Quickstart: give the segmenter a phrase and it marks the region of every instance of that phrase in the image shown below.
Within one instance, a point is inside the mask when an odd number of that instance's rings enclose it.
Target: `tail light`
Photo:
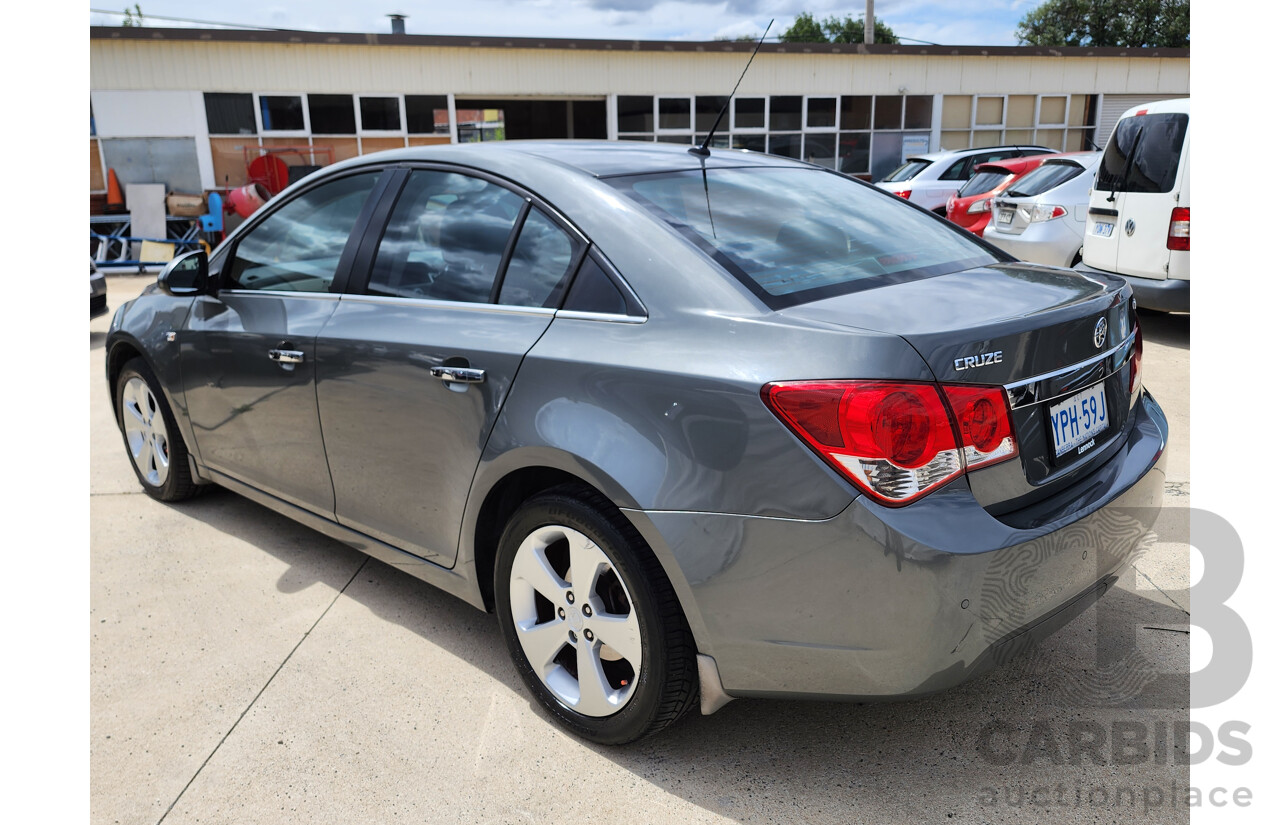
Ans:
[[[897,191],[892,193],[909,201],[911,194],[912,190],[908,189]]]
[[[1177,207],[1172,210],[1167,239],[1167,249],[1177,251],[1190,251],[1190,208]]]
[[[1129,389],[1131,395],[1142,387],[1142,368],[1143,342],[1141,328],[1135,319],[1135,339],[1131,355]]]
[[[991,198],[985,198],[974,202],[968,207],[967,212],[969,214],[977,214],[990,212],[991,208]]]
[[[1003,390],[996,388],[874,381],[772,382],[761,389],[762,399],[775,415],[833,468],[879,502],[897,507],[918,499],[973,468],[996,463],[1018,455]]]
[[[1060,205],[1037,205],[1029,207],[1023,207],[1021,211],[1023,211],[1025,218],[1029,222],[1043,222],[1059,218],[1065,216],[1067,212],[1066,208]]]

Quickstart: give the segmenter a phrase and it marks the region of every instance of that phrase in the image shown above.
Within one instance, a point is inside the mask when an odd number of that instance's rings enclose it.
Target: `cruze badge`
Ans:
[[[975,356],[966,356],[954,359],[954,367],[957,372],[981,366],[985,366],[1002,363],[1003,350],[986,353],[982,353]]]

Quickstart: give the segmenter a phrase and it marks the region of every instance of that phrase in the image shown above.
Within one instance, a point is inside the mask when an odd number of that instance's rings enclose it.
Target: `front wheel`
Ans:
[[[561,724],[583,737],[604,744],[623,744],[657,732],[682,716],[697,701],[696,656],[691,633],[665,572],[637,532],[609,502],[590,488],[568,485],[539,494],[520,507],[512,517],[500,542],[495,572],[495,600],[501,628],[516,667],[531,692]]]
[[[192,479],[185,445],[158,381],[145,361],[135,357],[124,365],[117,378],[115,390],[117,418],[134,471],[147,494],[160,501],[173,502],[192,497],[199,489]]]

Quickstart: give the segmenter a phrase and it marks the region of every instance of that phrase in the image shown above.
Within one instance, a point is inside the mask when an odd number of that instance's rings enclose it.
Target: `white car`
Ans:
[[[876,184],[880,188],[903,197],[920,206],[944,216],[947,202],[972,175],[974,169],[979,163],[1016,157],[1053,153],[1053,149],[1032,145],[1007,145],[1000,146],[952,150],[911,156],[899,167]]]
[[[1186,312],[1190,310],[1190,99],[1177,99],[1151,103],[1132,108],[1120,118],[1104,150],[1089,205],[1082,263],[1074,267],[1079,270],[1117,274],[1129,281],[1138,305],[1152,310]]]
[[[1080,261],[1089,203],[1089,193],[1101,155],[1100,151],[1055,155],[1045,160],[1042,165],[1015,181],[993,204],[993,215],[983,234],[984,239],[1024,261],[1062,267],[1071,267]]]

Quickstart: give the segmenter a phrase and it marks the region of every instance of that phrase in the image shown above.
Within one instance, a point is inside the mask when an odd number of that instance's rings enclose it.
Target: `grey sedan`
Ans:
[[[743,152],[601,142],[516,142],[397,150],[336,164],[292,186],[236,230],[209,256],[196,251],[174,261],[144,295],[116,310],[107,342],[107,378],[126,447],[144,491],[160,501],[182,501],[213,483],[243,494],[496,615],[518,674],[550,715],[581,737],[622,744],[658,731],[698,704],[708,714],[734,697],[887,698],[935,692],[966,679],[1078,614],[1112,583],[1154,518],[1161,499],[1166,421],[1141,381],[1141,334],[1126,281],[1025,265],[907,201],[833,172],[786,159]]]

